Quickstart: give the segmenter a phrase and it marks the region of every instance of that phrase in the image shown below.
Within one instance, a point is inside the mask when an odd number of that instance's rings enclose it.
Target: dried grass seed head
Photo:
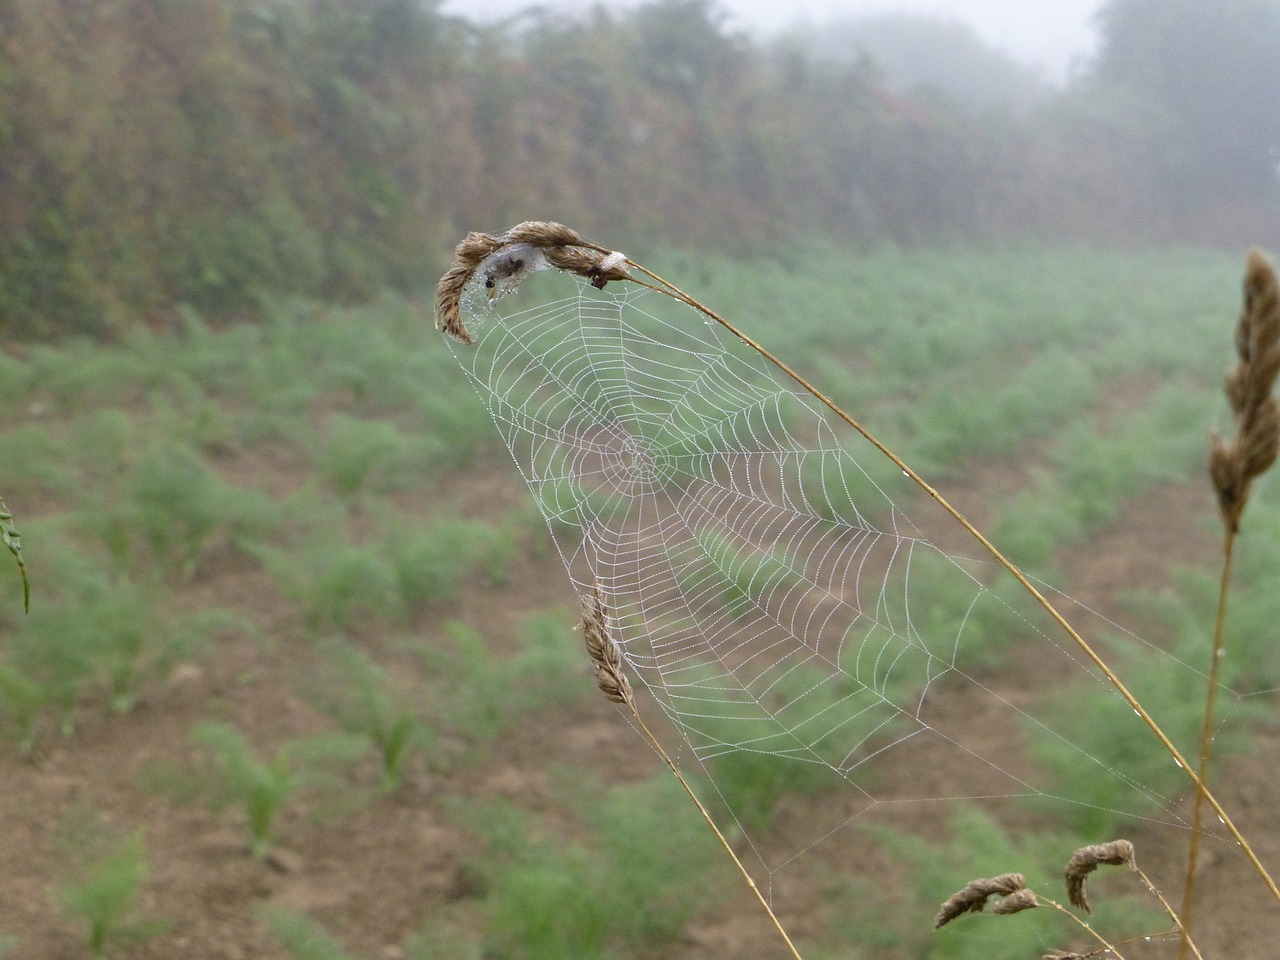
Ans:
[[[453,262],[437,284],[435,307],[435,327],[469,344],[475,341],[461,320],[461,300],[465,289],[479,264],[501,246],[501,240],[489,234],[472,232],[455,246]]]
[[[962,888],[951,895],[941,906],[934,920],[935,929],[943,926],[965,913],[982,911],[986,905],[988,898],[994,896],[1006,897],[1025,888],[1025,877],[1018,873],[1007,873],[998,876],[971,880]]]
[[[1039,906],[1036,896],[1032,890],[1024,888],[1009,894],[998,901],[992,908],[992,913],[998,915],[1008,915],[1026,910],[1035,908]]]
[[[513,291],[525,276],[548,265],[584,277],[599,289],[612,280],[631,279],[624,254],[605,250],[587,241],[576,231],[562,224],[548,221],[527,221],[511,228],[500,235],[471,232],[456,246],[452,263],[437,285],[435,308],[435,327],[466,343],[473,343],[474,339],[461,319],[461,304],[467,286],[478,274],[492,299]]]
[[[1272,395],[1280,371],[1280,288],[1272,264],[1255,248],[1249,253],[1243,284],[1243,307],[1235,333],[1235,346],[1239,361],[1226,377],[1224,389],[1236,421],[1236,437],[1228,442],[1217,436],[1211,437],[1210,474],[1224,521],[1230,531],[1235,532],[1246,504],[1252,480],[1271,467],[1280,451],[1280,412]]]
[[[1074,851],[1064,871],[1065,883],[1070,903],[1087,912],[1091,912],[1085,888],[1085,880],[1099,865],[1125,865],[1135,869],[1135,850],[1131,841],[1119,839],[1105,843],[1085,846]]]
[[[621,652],[608,630],[605,611],[600,592],[597,588],[581,597],[581,620],[579,626],[583,632],[586,648],[593,663],[596,683],[608,699],[615,703],[630,704],[632,700],[631,685],[623,672]]]
[[[504,245],[509,244],[526,243],[539,248],[571,246],[589,246],[578,232],[563,224],[552,221],[525,221],[511,228],[500,237],[500,242]]]

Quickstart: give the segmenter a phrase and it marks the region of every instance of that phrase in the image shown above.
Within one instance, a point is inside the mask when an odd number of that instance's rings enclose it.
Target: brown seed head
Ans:
[[[950,896],[941,906],[934,920],[935,930],[968,912],[982,912],[989,897],[995,895],[1005,897],[1025,888],[1025,879],[1022,874],[1008,873],[998,876],[971,880],[960,890]]]
[[[1271,467],[1280,451],[1280,413],[1272,396],[1280,369],[1280,284],[1270,263],[1259,250],[1249,252],[1244,279],[1244,303],[1235,334],[1235,344],[1239,362],[1226,376],[1224,389],[1236,421],[1236,436],[1230,443],[1215,436],[1211,438],[1210,475],[1224,521],[1230,531],[1237,532],[1252,480]]]
[[[603,287],[608,281],[629,279],[625,256],[598,248],[583,239],[578,232],[560,223],[541,221],[527,221],[511,228],[499,236],[476,232],[470,233],[455,247],[453,263],[437,284],[435,311],[435,327],[467,343],[475,342],[461,319],[461,300],[467,286],[483,264],[486,283],[491,287],[503,286],[500,293],[513,288],[535,264],[547,263],[559,269],[584,277],[598,287]]]
[[[460,311],[461,296],[478,265],[501,246],[501,241],[490,234],[471,232],[455,248],[453,261],[448,271],[442,276],[437,285],[435,308],[435,327],[467,343],[475,342],[461,320]]]
[[[622,669],[622,658],[618,646],[608,632],[605,611],[599,589],[595,589],[581,598],[581,619],[579,627],[583,631],[586,647],[594,666],[597,685],[609,700],[618,703],[629,704],[633,701],[630,684]]]
[[[501,240],[502,245],[518,243],[526,243],[542,249],[560,246],[583,246],[587,244],[579,233],[563,224],[549,221],[526,221],[511,228],[502,235]]]
[[[1054,950],[1049,953],[1042,956],[1042,960],[1085,960],[1086,955],[1075,952],[1059,950]]]
[[[1088,875],[1101,865],[1127,865],[1135,868],[1135,849],[1129,840],[1119,839],[1107,843],[1091,845],[1080,848],[1074,852],[1065,869],[1064,873],[1068,897],[1071,903],[1087,912],[1091,912],[1085,889],[1085,882]]]
[[[998,915],[1008,915],[1028,909],[1036,908],[1039,904],[1033,891],[1029,889],[1020,889],[1000,899],[992,908],[992,913]]]

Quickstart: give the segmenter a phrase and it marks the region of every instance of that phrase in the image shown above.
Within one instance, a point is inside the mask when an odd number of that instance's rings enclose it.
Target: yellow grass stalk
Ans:
[[[647,740],[655,749],[682,786],[714,833],[762,907],[795,960],[803,959],[781,923],[742,862],[661,743],[646,725],[639,711],[629,683],[623,671],[623,660],[620,649],[609,631],[606,610],[600,592],[597,588],[581,598],[581,620],[579,626],[584,635],[587,650],[594,666],[597,685],[609,700],[627,707]]]
[[[1236,434],[1230,441],[1211,435],[1209,471],[1225,528],[1224,547],[1197,770],[1198,788],[1194,801],[1181,908],[1184,934],[1178,953],[1179,960],[1185,960],[1190,938],[1205,804],[1210,798],[1206,787],[1212,755],[1216,705],[1224,650],[1226,607],[1240,522],[1254,480],[1273,464],[1280,449],[1280,408],[1273,394],[1277,376],[1280,372],[1280,285],[1270,261],[1256,248],[1248,254],[1243,284],[1243,306],[1234,337],[1238,363],[1226,376],[1224,388],[1235,419]]]
[[[524,275],[543,266],[554,266],[584,277],[598,288],[615,279],[632,281],[688,305],[722,327],[782,372],[880,451],[954,519],[1021,585],[1115,688],[1194,784],[1198,804],[1207,804],[1219,818],[1279,905],[1280,888],[1205,782],[1143,706],[1097,652],[1028,578],[943,496],[873,434],[796,371],[720,315],[657,274],[620,253],[590,242],[563,224],[531,220],[497,236],[472,232],[457,246],[453,264],[437,285],[435,320],[437,328],[465,342],[474,342],[459,315],[466,286],[479,277],[492,298],[513,289]],[[1237,349],[1250,368],[1228,378],[1227,389],[1241,427],[1240,439],[1229,445],[1214,438],[1211,471],[1228,531],[1228,570],[1234,530],[1247,498],[1251,479],[1269,466],[1280,449],[1280,409],[1270,397],[1270,387],[1280,366],[1280,302],[1273,270],[1260,253],[1253,251],[1246,276],[1246,306],[1237,335]],[[684,785],[786,940],[786,935],[751,878],[661,746],[644,725],[629,694],[626,702],[644,733]],[[1214,675],[1210,681],[1210,696],[1215,689],[1220,645],[1215,642]],[[1181,925],[1183,949],[1193,949],[1187,928]]]

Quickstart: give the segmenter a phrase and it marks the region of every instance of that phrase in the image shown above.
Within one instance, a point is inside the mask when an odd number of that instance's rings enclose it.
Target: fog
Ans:
[[[1035,3],[1012,3],[1002,0],[804,0],[783,4],[769,0],[717,0],[715,7],[726,14],[728,27],[748,30],[759,39],[788,30],[814,31],[829,23],[893,13],[906,13],[963,22],[988,44],[1037,70],[1050,82],[1062,83],[1095,52],[1098,40],[1094,20],[1100,0],[1041,0]],[[446,0],[441,9],[484,23],[515,15],[534,5],[533,0],[490,0],[480,6],[472,0]],[[579,14],[591,8],[593,0],[547,0],[536,5],[547,10]]]

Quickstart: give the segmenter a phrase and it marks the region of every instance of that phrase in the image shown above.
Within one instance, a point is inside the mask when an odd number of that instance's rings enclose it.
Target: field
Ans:
[[[0,579],[4,638],[0,660],[0,824],[0,946],[10,957],[359,958],[428,960],[778,957],[767,922],[658,758],[596,690],[575,624],[578,605],[545,524],[482,405],[431,325],[430,306],[393,298],[356,309],[292,301],[265,303],[262,325],[214,327],[198,316],[112,344],[8,345],[0,356],[0,492],[17,519],[34,593],[25,616],[16,571]],[[713,262],[662,252],[645,261],[750,332],[876,431],[1020,562],[1088,608],[1174,653],[1149,664],[1118,640],[1113,649],[1154,714],[1186,743],[1198,724],[1220,546],[1219,524],[1204,469],[1209,431],[1231,429],[1220,381],[1231,355],[1242,258],[1209,251],[1051,248],[987,251],[799,251],[786,262]],[[992,860],[1057,856],[1056,841],[1119,824],[1033,820],[1005,828],[971,810],[947,825],[907,814],[876,830],[848,831],[779,874],[769,893],[806,958],[1036,957],[1052,946],[1031,926],[948,939],[929,924],[957,871]],[[1226,674],[1234,711],[1216,783],[1265,863],[1280,857],[1280,815],[1267,799],[1280,742],[1261,708],[1280,683],[1280,656],[1270,642],[1280,511],[1265,485],[1246,518]],[[845,798],[777,768],[724,765],[716,785],[747,811],[753,842],[791,850],[807,825],[833,815]],[[1207,956],[1267,956],[1276,912],[1222,844],[1208,863],[1199,926]],[[1079,691],[1072,740],[1097,757],[1115,748],[1138,782],[1160,792],[1182,789],[1171,761],[1146,745],[1112,744],[1110,719]],[[1144,863],[1171,896],[1178,890],[1183,848],[1127,822]],[[1032,658],[990,650],[1008,685],[1052,687]],[[1125,904],[1106,919],[1150,922],[1152,907]],[[930,773],[963,782],[963,757]]]

